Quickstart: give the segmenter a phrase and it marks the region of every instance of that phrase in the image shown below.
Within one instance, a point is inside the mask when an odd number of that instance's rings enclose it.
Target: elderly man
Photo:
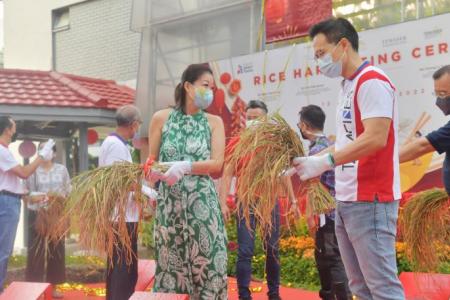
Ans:
[[[16,124],[12,118],[7,116],[0,116],[0,295],[3,291],[4,282],[6,277],[8,260],[12,252],[21,208],[21,199],[26,191],[20,179],[26,179],[34,173],[38,166],[46,160],[51,160],[53,156],[52,148],[55,144],[53,140],[49,140],[39,152],[37,158],[31,163],[25,166],[21,166],[15,159],[12,153],[8,148],[9,144],[15,141],[16,135]]]
[[[126,209],[126,218],[128,233],[131,240],[133,254],[131,264],[127,266],[127,261],[126,252],[120,244],[115,246],[113,256],[113,266],[110,265],[110,261],[108,258],[107,267],[106,290],[107,295],[106,298],[110,300],[122,300],[129,299],[134,292],[136,281],[137,283],[137,227],[139,219],[139,208],[131,196]],[[106,166],[122,161],[133,162],[129,148],[128,143],[137,133],[142,122],[140,113],[136,107],[132,105],[126,105],[118,109],[116,113],[116,120],[117,126],[114,132],[109,135],[103,142],[100,149],[99,160],[99,166]],[[142,188],[143,193],[151,198],[155,198],[155,192],[150,188]]]
[[[443,165],[443,180],[445,188],[448,194],[450,194],[450,120],[446,125],[432,132],[425,137],[418,138],[412,142],[407,144],[400,149],[400,162],[404,162],[412,160],[420,156],[430,152],[436,151],[440,154],[445,152],[446,156]],[[437,95],[436,104],[446,116],[450,114],[450,65],[446,65],[437,70],[433,75],[435,95]]]

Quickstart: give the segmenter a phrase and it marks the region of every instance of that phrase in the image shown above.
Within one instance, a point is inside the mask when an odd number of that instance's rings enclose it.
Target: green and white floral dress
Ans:
[[[163,182],[159,188],[159,195],[156,213],[155,230],[156,259],[157,264],[154,288],[154,292],[179,293],[189,294],[192,299],[227,299],[227,241],[225,229],[217,194],[212,178],[207,176],[188,175],[171,187]],[[179,110],[173,110],[163,128],[160,151],[159,160],[164,162],[188,160],[193,162],[210,159],[211,147],[211,130],[205,113],[201,111],[194,115],[187,115]]]

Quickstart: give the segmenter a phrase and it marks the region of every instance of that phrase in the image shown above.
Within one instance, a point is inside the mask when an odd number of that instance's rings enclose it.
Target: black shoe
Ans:
[[[278,295],[272,295],[268,297],[268,300],[282,300],[282,298]]]
[[[239,300],[252,300],[252,297],[239,297]]]

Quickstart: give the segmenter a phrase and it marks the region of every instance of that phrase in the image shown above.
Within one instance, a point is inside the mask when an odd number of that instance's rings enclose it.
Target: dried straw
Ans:
[[[127,230],[125,218],[128,200],[131,196],[139,205],[145,201],[141,191],[141,183],[144,177],[144,169],[142,165],[126,162],[121,162],[82,173],[72,179],[72,190],[65,204],[62,216],[48,237],[53,239],[62,238],[61,232],[66,233],[64,229],[67,219],[71,219],[71,225],[77,227],[80,233],[79,241],[82,247],[87,250],[92,250],[106,255],[111,265],[115,264],[112,260],[114,248],[121,245],[125,251],[126,263],[130,265],[133,255],[131,244],[131,237]],[[167,171],[168,165],[162,166],[155,162],[152,166],[152,170]]]
[[[227,162],[239,177],[236,191],[238,198],[237,204],[239,213],[246,219],[247,226],[249,226],[250,214],[253,213],[263,232],[269,234],[272,227],[272,220],[271,215],[279,196],[287,194],[287,185],[282,176],[284,171],[290,168],[292,159],[299,156],[305,156],[303,145],[295,132],[279,114],[275,113],[266,120],[243,131],[233,153],[227,158]],[[334,208],[335,204],[334,200],[327,190],[316,178],[302,183],[301,189],[308,194],[308,205],[310,213],[321,213],[326,212]],[[293,189],[300,190],[295,185]]]
[[[48,237],[53,232],[53,237],[58,236],[63,236],[67,230],[69,226],[69,219],[62,220],[62,215],[64,208],[65,197],[55,193],[48,193],[48,203],[47,207],[42,208],[38,210],[36,220],[34,225],[36,231],[40,236],[44,237]],[[59,222],[64,223],[66,226],[56,226]]]
[[[442,189],[434,188],[416,194],[407,202],[403,209],[402,223],[401,224],[403,228],[404,240],[408,246],[407,254],[413,263],[415,269],[422,271],[435,271],[440,263],[440,257],[437,255],[436,246],[440,244],[447,245],[450,243],[450,213],[449,208],[450,202],[446,191]]]

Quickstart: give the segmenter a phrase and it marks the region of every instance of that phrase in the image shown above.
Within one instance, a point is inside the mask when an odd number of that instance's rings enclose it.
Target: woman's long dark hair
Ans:
[[[186,101],[186,91],[184,87],[185,82],[188,82],[192,84],[197,80],[205,73],[209,73],[212,75],[213,73],[208,64],[190,64],[183,73],[181,77],[181,82],[176,86],[175,91],[175,108],[180,110],[185,111]]]

